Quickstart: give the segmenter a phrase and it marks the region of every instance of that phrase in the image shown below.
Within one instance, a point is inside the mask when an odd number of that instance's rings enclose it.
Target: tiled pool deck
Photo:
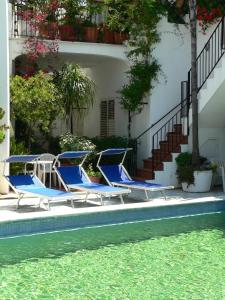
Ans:
[[[209,202],[219,202],[225,199],[225,195],[219,188],[209,193],[185,193],[178,189],[167,191],[167,201],[162,197],[160,193],[156,192],[152,193],[152,200],[147,202],[143,200],[143,192],[133,192],[129,198],[125,198],[125,204],[120,204],[119,198],[112,198],[114,199],[104,201],[105,205],[100,207],[100,201],[93,195],[87,203],[83,202],[80,195],[78,196],[78,200],[75,204],[75,208],[72,208],[69,202],[50,202],[51,211],[46,211],[43,207],[39,207],[39,201],[34,198],[24,198],[21,202],[21,206],[17,211],[16,206],[16,198],[14,194],[10,194],[6,196],[2,195],[0,197],[0,222],[31,219],[71,215],[80,215],[90,213],[111,212],[124,210],[157,207],[161,207],[179,205]]]

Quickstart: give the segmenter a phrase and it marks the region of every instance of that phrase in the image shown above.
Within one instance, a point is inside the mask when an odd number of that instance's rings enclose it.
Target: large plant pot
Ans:
[[[212,179],[212,170],[208,170],[204,171],[194,171],[194,184],[187,185],[189,184],[185,183],[182,183],[182,187],[183,191],[188,192],[198,193],[203,192],[209,192],[211,187]]]
[[[84,27],[84,41],[88,42],[92,42],[96,43],[98,39],[98,30],[96,26],[91,26],[89,27]]]

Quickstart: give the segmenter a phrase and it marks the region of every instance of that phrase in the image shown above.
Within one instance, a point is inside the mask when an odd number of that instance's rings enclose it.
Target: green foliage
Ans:
[[[175,160],[176,160],[176,163],[178,167],[183,167],[188,166],[192,164],[192,154],[188,152],[182,152],[184,153],[180,153]]]
[[[96,149],[98,152],[104,150],[108,148],[125,148],[131,145],[130,144],[130,143],[128,139],[129,138],[117,136],[111,136],[109,137],[96,137],[91,139],[94,144],[96,145]]]
[[[166,12],[166,6],[160,2],[155,0],[143,0],[139,1],[119,0],[105,0],[106,10],[108,11],[107,18],[107,25],[112,30],[130,33],[128,43],[130,49],[127,55],[131,62],[132,68],[127,72],[128,78],[128,83],[124,85],[120,93],[121,97],[121,101],[123,108],[129,111],[128,135],[130,136],[132,117],[130,113],[140,113],[143,108],[143,101],[145,97],[152,89],[154,80],[157,78],[160,67],[157,62],[152,56],[152,51],[155,45],[159,40],[159,36],[157,30],[157,26],[160,19]]]
[[[136,57],[140,54],[144,56],[148,55],[152,47],[159,39],[157,31],[157,25],[161,17],[166,11],[165,6],[158,1],[154,0],[143,0],[139,1],[121,0],[105,0],[106,10],[108,11],[107,18],[107,24],[112,30],[125,31],[129,32],[130,37],[129,44],[133,47],[132,52]]]
[[[59,143],[59,138],[58,136],[56,137],[49,136],[48,139],[48,143],[49,143],[48,147],[48,151],[46,151],[53,154],[56,155],[61,152],[61,149]]]
[[[85,172],[89,175],[87,176],[96,177],[100,177],[98,178],[102,177],[101,173],[98,171],[97,171],[94,169],[92,164],[90,163],[85,170],[87,171]]]
[[[132,66],[130,70],[127,72],[129,79],[128,84],[125,84],[120,92],[121,96],[121,102],[124,108],[132,112],[141,112],[143,105],[143,100],[150,90],[152,89],[154,80],[156,80],[158,72],[160,68],[156,61],[153,61],[151,64],[147,62],[138,62]]]
[[[65,64],[60,72],[55,72],[54,77],[54,81],[60,92],[62,96],[63,106],[65,109],[65,115],[67,116],[68,120],[72,121],[74,112],[73,109],[75,109],[80,115],[84,112],[93,104],[95,92],[95,85],[93,81],[88,77],[88,75],[83,72],[79,65],[75,64]]]
[[[5,133],[6,127],[5,125],[0,125],[0,144],[4,141],[5,137]],[[1,107],[0,109],[0,120],[3,118],[5,113],[3,109]]]
[[[68,132],[60,136],[59,140],[59,144],[61,148],[62,151],[95,151],[96,147],[93,142],[89,139],[85,137],[79,137],[71,134],[71,133]]]
[[[12,113],[13,117],[22,121],[27,125],[26,132],[23,134],[27,135],[28,142],[28,146],[30,147],[32,139],[34,136],[34,129],[38,128],[45,133],[49,132],[52,122],[63,112],[63,108],[59,91],[56,87],[53,82],[52,76],[44,74],[42,71],[33,76],[26,79],[20,76],[16,76],[11,78],[10,90],[11,94],[11,103]]]
[[[10,155],[22,155],[29,154],[29,152],[24,143],[25,142],[17,142],[14,137],[11,137],[10,142]],[[15,175],[21,173],[23,173],[24,169],[24,164],[18,163],[12,163],[14,164],[10,164],[10,173],[11,175]]]
[[[114,136],[110,136],[108,137],[96,137],[91,139],[94,144],[96,145],[96,151],[97,153],[103,150],[110,148],[133,148],[133,151],[128,151],[126,158],[125,164],[129,171],[130,169],[129,163],[135,153],[136,141],[131,139],[126,138],[128,137]],[[103,164],[107,164],[120,163],[121,161],[121,155],[117,155],[113,156],[103,156],[101,161]],[[93,164],[95,165],[97,160],[96,161],[96,156],[93,160]]]

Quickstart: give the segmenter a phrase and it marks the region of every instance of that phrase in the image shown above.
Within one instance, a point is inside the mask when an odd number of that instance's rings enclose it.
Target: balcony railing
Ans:
[[[128,33],[112,31],[105,25],[105,17],[104,13],[94,13],[90,14],[83,6],[83,8],[79,15],[74,15],[73,18],[69,18],[65,8],[58,8],[54,10],[54,12],[48,15],[33,5],[29,7],[24,0],[16,0],[12,6],[12,33],[13,37],[37,37],[52,40],[72,41],[100,43],[119,44],[123,44],[124,41],[128,39]],[[37,18],[42,18],[41,21]]]

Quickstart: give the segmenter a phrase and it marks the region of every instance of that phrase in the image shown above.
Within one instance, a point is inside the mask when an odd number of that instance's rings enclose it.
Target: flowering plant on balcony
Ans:
[[[206,32],[210,25],[212,25],[218,22],[219,19],[224,15],[225,9],[225,5],[224,1],[219,0],[215,1],[198,0],[197,13],[197,17],[199,21],[199,24],[203,32]]]
[[[57,19],[58,10],[60,6],[59,0],[49,0],[41,3],[43,5],[38,5],[38,3],[34,6],[30,4],[25,2],[24,6],[20,7],[16,12],[17,16],[27,23],[31,36],[27,39],[25,43],[25,47],[26,53],[30,59],[34,60],[38,58],[39,55],[44,55],[47,53],[55,53],[58,49],[58,45],[56,41],[58,37],[58,25],[56,21]],[[49,39],[54,41],[45,41]]]

